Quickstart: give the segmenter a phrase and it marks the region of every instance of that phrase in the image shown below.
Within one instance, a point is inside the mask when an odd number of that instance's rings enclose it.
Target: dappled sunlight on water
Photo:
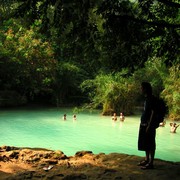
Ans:
[[[112,121],[110,116],[101,116],[99,112],[79,112],[77,115],[77,121],[73,120],[73,109],[68,109],[46,108],[47,109],[25,110],[0,110],[0,125],[1,129],[0,146],[5,145],[24,147],[37,147],[46,148],[54,150],[62,150],[67,155],[73,155],[78,151],[85,150],[89,150],[96,154],[101,152],[108,153],[116,152],[142,156],[144,156],[144,152],[138,151],[137,148],[137,143],[139,124],[139,115],[128,117],[126,117],[124,122],[116,121],[117,122]],[[157,129],[157,139],[156,137],[157,145],[156,158],[173,161],[180,161],[180,148],[179,144],[180,134],[180,129],[177,129],[177,133],[175,134],[170,133],[170,129],[169,122],[167,122],[166,126]],[[68,114],[66,122],[62,118],[64,113]]]

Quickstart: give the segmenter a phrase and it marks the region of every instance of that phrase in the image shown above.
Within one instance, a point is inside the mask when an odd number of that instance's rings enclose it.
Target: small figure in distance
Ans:
[[[73,120],[76,120],[76,114],[73,115]]]
[[[166,123],[165,119],[164,121],[159,124],[160,127],[164,127]]]
[[[124,121],[125,117],[124,117],[123,113],[120,113],[120,121]]]
[[[170,123],[171,128],[170,131],[172,133],[176,133],[176,131],[179,125],[178,125],[175,123]]]
[[[63,120],[66,120],[67,119],[67,115],[65,113],[63,116]]]
[[[117,117],[115,112],[112,117],[112,120],[117,121]]]

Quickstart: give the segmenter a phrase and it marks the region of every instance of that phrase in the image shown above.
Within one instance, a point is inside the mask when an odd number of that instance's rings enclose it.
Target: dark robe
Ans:
[[[144,151],[155,150],[156,148],[156,144],[155,140],[156,134],[156,129],[153,125],[153,123],[152,122],[149,128],[148,132],[146,132],[147,126],[148,126],[150,122],[151,112],[155,110],[155,106],[154,97],[152,96],[148,96],[150,97],[147,97],[144,103],[144,109],[142,114],[141,119],[139,130],[138,145],[138,150]]]

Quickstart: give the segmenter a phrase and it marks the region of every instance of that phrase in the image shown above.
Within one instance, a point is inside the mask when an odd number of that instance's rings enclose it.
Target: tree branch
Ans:
[[[125,15],[119,15],[115,17],[118,18],[125,20],[125,19],[128,20],[143,24],[152,25],[150,26],[155,26],[163,28],[167,27],[165,28],[172,28],[177,29],[175,28],[180,28],[180,24],[174,24],[168,23],[164,21],[150,21],[143,19],[139,19],[131,16]]]
[[[178,3],[173,2],[168,0],[157,0],[157,1],[172,7],[180,8],[180,4]]]

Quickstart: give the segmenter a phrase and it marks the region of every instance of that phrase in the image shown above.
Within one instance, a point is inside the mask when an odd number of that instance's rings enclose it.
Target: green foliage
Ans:
[[[140,89],[140,85],[142,81],[147,81],[151,83],[153,88],[153,94],[160,97],[164,99],[167,105],[169,113],[169,117],[173,120],[180,120],[179,113],[180,115],[180,93],[179,89],[180,85],[179,68],[179,64],[176,64],[169,68],[166,67],[164,61],[159,58],[152,58],[147,61],[144,68],[141,68],[133,73],[132,75],[128,73],[129,72],[124,70],[119,73],[109,74],[103,74],[97,75],[95,79],[91,80],[87,80],[81,84],[82,89],[89,92],[90,102],[89,107],[102,107],[103,111],[103,114],[111,114],[114,112],[118,113],[123,112],[126,114],[132,114],[135,106],[141,105],[140,101],[143,101],[142,96]]]
[[[153,94],[157,96],[160,96],[160,94],[164,88],[164,83],[163,83],[165,79],[168,74],[168,70],[165,64],[162,60],[163,59],[157,58],[151,58],[153,59],[149,59],[145,64],[145,67],[138,70],[134,72],[133,77],[136,84],[139,84],[139,88],[141,83],[141,82],[146,81],[151,83],[153,88]]]
[[[132,79],[127,76],[128,72],[127,70],[123,70],[119,73],[113,74],[103,74],[97,75],[95,79],[93,80],[87,80],[83,82],[81,86],[83,90],[88,90],[91,101],[91,102],[90,106],[95,107],[103,107],[103,112],[101,112],[105,115],[109,115],[113,113],[114,112],[118,113],[122,112],[126,114],[130,114],[133,112],[134,104],[134,95],[135,97],[134,85],[132,81]]]
[[[23,105],[27,103],[27,98],[24,96],[15,91],[11,90],[12,91],[7,90],[5,91],[0,91],[0,106],[3,107],[16,106]]]
[[[170,119],[175,120],[180,120],[180,86],[180,65],[175,65],[177,66],[171,66],[173,67],[169,68],[169,76],[167,76],[164,82],[165,86],[165,88],[162,93],[162,95],[166,101],[169,109],[169,115]]]
[[[144,42],[146,34],[144,27],[139,25],[139,23],[132,21],[132,17],[137,13],[135,8],[133,8],[133,4],[129,1],[124,1],[108,0],[103,2],[98,8],[97,13],[103,17],[103,23],[104,33],[101,38],[102,43],[101,44],[101,61],[103,65],[112,71],[118,72],[121,68],[128,68],[133,71],[137,66],[140,67],[147,58],[145,54],[147,50],[147,46]]]
[[[22,94],[29,94],[33,95],[38,93],[46,87],[49,86],[52,80],[53,71],[56,63],[53,56],[53,51],[49,42],[44,40],[42,35],[38,34],[39,26],[33,26],[28,29],[22,26],[20,21],[11,19],[11,20],[4,22],[4,26],[1,30],[2,50],[0,53],[0,59],[1,67],[0,73],[2,77],[1,80],[1,88],[5,90],[10,90],[15,89]],[[8,76],[4,75],[8,74]]]
[[[102,107],[104,114],[114,112],[112,111],[131,113],[134,105],[135,97],[139,94],[139,86],[141,81],[149,81],[153,86],[154,94],[161,95],[161,91],[167,90],[166,97],[170,93],[168,83],[169,67],[179,65],[179,17],[179,9],[180,5],[178,1],[138,0],[140,1],[126,0],[82,0],[78,1],[74,0],[68,1],[52,0],[54,1],[34,0],[29,1],[25,0],[8,0],[6,1],[0,1],[1,24],[0,29],[0,89],[5,90],[10,90],[14,89],[22,94],[29,94],[32,98],[34,95],[44,94],[52,96],[52,94],[57,105],[72,102],[72,98],[76,97],[74,101],[84,102],[88,99],[86,95],[89,93],[89,98],[93,107]],[[178,96],[178,92],[173,95],[172,112],[177,114],[176,107]],[[83,92],[86,97],[82,99],[82,93],[79,86],[82,82],[82,86],[86,91]],[[170,103],[171,103],[167,98],[163,97]],[[175,83],[172,77],[171,82]],[[125,68],[129,71],[121,70]]]
[[[179,55],[179,39],[180,33],[179,29],[180,27],[179,20],[180,10],[179,12],[180,5],[178,1],[166,1],[144,0],[140,0],[138,4],[138,17],[142,19],[145,26],[144,26],[146,30],[147,34],[146,40],[146,44],[149,45],[149,50],[148,56],[154,57],[154,56],[163,58],[166,64],[168,65],[172,65],[177,59]]]
[[[18,6],[17,0],[0,0],[0,11],[1,19],[0,23],[1,23],[5,20],[11,17],[12,15],[12,13]]]
[[[85,76],[85,74],[84,70],[83,70],[76,65],[68,62],[58,62],[57,66],[56,67],[53,85],[53,87],[54,101],[55,101],[57,106],[67,103],[70,99],[70,97],[75,97],[73,100],[72,98],[70,103],[73,103],[73,101],[77,101],[77,97],[78,98],[80,99],[81,93],[79,88],[78,88],[80,84],[83,80]],[[80,95],[77,95],[78,94]]]

